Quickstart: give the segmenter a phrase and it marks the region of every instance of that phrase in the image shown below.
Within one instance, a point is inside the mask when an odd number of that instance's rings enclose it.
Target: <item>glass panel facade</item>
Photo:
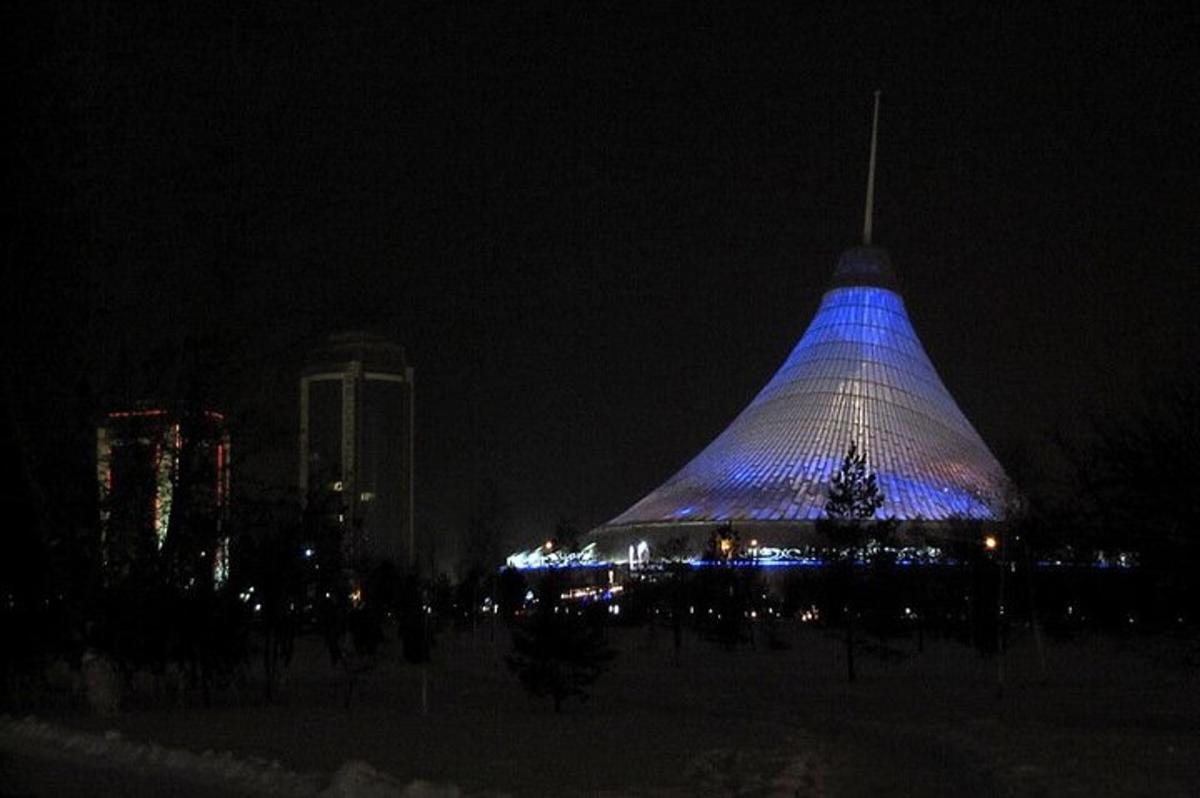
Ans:
[[[898,292],[876,285],[851,285],[829,290],[809,327],[778,372],[727,429],[667,482],[604,526],[608,527],[680,521],[805,521],[823,517],[828,484],[853,440],[864,450],[886,499],[878,517],[938,520],[954,518],[991,519],[998,517],[1008,482],[1001,467],[946,390],[917,337]]]

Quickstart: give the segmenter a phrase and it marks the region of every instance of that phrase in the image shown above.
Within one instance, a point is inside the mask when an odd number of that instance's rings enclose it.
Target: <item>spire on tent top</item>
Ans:
[[[870,246],[872,242],[872,231],[875,175],[879,110],[881,91],[877,89],[874,93],[874,108],[869,159],[869,165],[863,228],[863,246]]]
[[[863,231],[863,241],[861,245],[845,250],[839,259],[831,282],[831,288],[854,286],[875,286],[894,291],[900,290],[888,253],[883,249],[872,245],[872,231],[879,109],[881,92],[877,89],[874,93],[874,106]]]

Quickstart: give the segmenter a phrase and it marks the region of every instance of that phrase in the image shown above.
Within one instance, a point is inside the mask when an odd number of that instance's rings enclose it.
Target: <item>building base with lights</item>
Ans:
[[[889,256],[877,246],[852,247],[840,257],[830,285],[810,325],[781,368],[739,416],[679,472],[618,516],[589,533],[601,557],[618,557],[645,541],[653,559],[656,548],[678,537],[696,554],[716,528],[729,523],[743,539],[759,539],[765,548],[788,549],[810,545],[815,524],[824,517],[830,483],[852,444],[864,453],[884,500],[876,515],[954,537],[971,524],[998,522],[1012,493],[1005,472],[944,387],[910,323]]]

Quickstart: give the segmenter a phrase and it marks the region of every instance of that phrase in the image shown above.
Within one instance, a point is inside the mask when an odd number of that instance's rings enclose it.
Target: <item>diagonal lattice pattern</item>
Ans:
[[[873,248],[859,248],[844,254],[833,281],[808,329],[778,372],[730,426],[679,472],[604,527],[709,521],[806,521],[823,517],[829,482],[853,440],[864,450],[886,499],[877,517],[940,520],[952,518],[990,519],[998,517],[1007,482],[1003,470],[942,383],[914,331],[884,252]]]

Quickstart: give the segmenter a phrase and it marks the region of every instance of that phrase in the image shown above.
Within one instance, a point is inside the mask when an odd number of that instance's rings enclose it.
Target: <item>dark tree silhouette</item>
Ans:
[[[580,549],[583,533],[571,519],[565,518],[560,518],[555,526],[551,549],[569,554],[577,553]]]
[[[676,537],[666,540],[659,550],[659,557],[663,564],[665,574],[663,583],[672,631],[673,649],[673,663],[679,666],[683,640],[683,624],[688,614],[687,610],[690,585],[691,565],[688,561],[688,548],[686,539],[682,537]]]
[[[872,518],[884,501],[884,497],[877,485],[875,474],[868,469],[865,452],[859,452],[856,444],[852,442],[839,470],[835,472],[831,480],[828,499],[825,508],[828,517],[838,519],[868,520]]]
[[[709,541],[705,551],[703,559],[707,561],[730,561],[738,558],[740,554],[740,536],[731,523],[726,522],[715,530]]]
[[[1075,513],[1082,527],[1076,536],[1079,547],[1096,551],[1135,550],[1139,558],[1139,568],[1147,595],[1143,602],[1144,614],[1167,622],[1179,616],[1181,607],[1195,614],[1200,601],[1194,574],[1200,566],[1200,539],[1194,533],[1200,523],[1200,505],[1194,499],[1196,474],[1200,472],[1200,382],[1190,374],[1150,380],[1141,401],[1093,421],[1090,437],[1073,445],[1060,440],[1073,477],[1073,492],[1077,499]]]
[[[755,606],[755,597],[761,590],[759,568],[731,567],[707,567],[699,574],[696,585],[698,604],[705,608],[704,620],[712,640],[727,651],[734,651],[740,644],[747,643],[754,647],[753,627],[748,623],[748,615]]]
[[[261,637],[265,700],[271,702],[283,671],[291,661],[300,618],[306,599],[306,575],[301,556],[302,527],[296,522],[289,523],[290,508],[266,506],[256,508],[256,518],[246,518],[238,543],[231,580],[232,589],[243,596],[253,587],[253,604],[258,607],[255,617],[255,625]]]
[[[513,650],[507,659],[508,665],[528,691],[535,696],[549,696],[553,699],[555,712],[561,712],[563,702],[570,697],[587,698],[586,688],[603,673],[614,654],[605,644],[602,627],[586,622],[584,618],[553,601],[543,601],[530,619],[513,629]],[[543,595],[556,595],[559,590],[552,579],[542,585]]]
[[[499,606],[499,610],[505,619],[512,619],[522,607],[527,589],[526,579],[520,570],[513,568],[504,568],[497,577],[497,588],[494,600]]]
[[[868,469],[866,455],[852,442],[840,468],[832,477],[825,510],[829,522],[823,525],[824,532],[838,551],[836,569],[833,580],[836,592],[841,593],[845,630],[845,643],[848,681],[855,681],[855,617],[857,613],[854,562],[858,550],[865,542],[868,529],[864,522],[870,521],[884,501],[884,496],[878,487],[874,473]]]
[[[504,500],[495,481],[489,478],[481,482],[468,519],[465,543],[467,566],[478,568],[487,573],[494,573],[496,568],[503,562],[502,546],[504,541],[508,516],[508,505]]]
[[[479,573],[478,591],[471,600],[475,608],[480,607],[482,595],[490,595],[493,601],[499,600],[503,587],[499,582],[498,568],[504,563],[502,548],[508,515],[508,508],[494,479],[486,478],[480,482],[468,519],[464,544],[464,562],[466,567]],[[513,612],[514,606],[510,604],[506,607],[500,602],[505,612]],[[494,641],[494,622],[490,627],[490,635]]]

